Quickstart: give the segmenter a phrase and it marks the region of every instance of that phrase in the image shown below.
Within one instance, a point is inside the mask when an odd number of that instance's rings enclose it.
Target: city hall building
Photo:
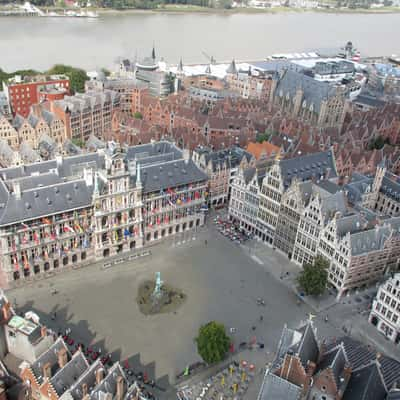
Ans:
[[[183,152],[170,142],[159,142],[127,148],[111,145],[107,149],[85,154],[10,168],[0,169],[0,246],[2,257],[0,261],[0,286],[10,287],[60,270],[87,264],[142,247],[148,243],[158,241],[168,236],[202,225],[204,221],[203,207],[206,201],[207,176],[194,163],[187,152]]]

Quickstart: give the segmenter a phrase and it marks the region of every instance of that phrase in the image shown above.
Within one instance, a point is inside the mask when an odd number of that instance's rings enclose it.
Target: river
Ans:
[[[351,40],[364,56],[400,54],[400,14],[339,14],[307,12],[289,12],[276,14],[210,14],[188,13],[132,13],[120,15],[102,15],[99,19],[67,18],[8,17],[0,18],[0,67],[8,71],[23,68],[45,69],[56,63],[64,63],[88,69],[111,67],[118,56],[131,57],[149,55],[153,41],[156,46],[157,56],[162,57],[169,63],[175,63],[182,57],[184,63],[207,62],[204,52],[220,61],[229,60],[234,57],[243,60],[261,59],[272,53],[305,51],[317,48],[330,48],[342,46],[346,41]]]

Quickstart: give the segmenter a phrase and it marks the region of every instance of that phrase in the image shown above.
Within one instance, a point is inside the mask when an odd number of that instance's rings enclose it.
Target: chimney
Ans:
[[[117,379],[117,388],[116,399],[118,400],[122,400],[124,395],[124,380],[122,376],[118,376]]]
[[[183,158],[186,164],[189,162],[190,158],[190,151],[188,149],[184,149],[183,152]]]
[[[43,338],[47,336],[47,328],[46,326],[42,326],[41,329],[41,335]]]
[[[13,191],[16,198],[16,199],[20,200],[21,198],[21,192],[20,183],[16,181],[14,181],[13,184]]]
[[[81,387],[82,391],[82,396],[84,400],[85,398],[88,394],[88,387],[86,383],[83,383]]]
[[[312,377],[316,369],[316,364],[312,361],[308,361],[307,366],[307,376]]]
[[[61,155],[57,155],[55,156],[57,167],[60,167],[62,164],[63,160]]]
[[[346,365],[344,368],[343,372],[344,374],[344,378],[346,383],[350,380],[352,372],[352,369],[350,365]]]
[[[46,378],[49,379],[51,378],[51,365],[49,362],[47,363],[43,366],[43,376],[46,380]]]
[[[67,350],[64,348],[62,348],[58,353],[58,363],[60,368],[62,368],[66,365],[68,361],[68,357]]]
[[[7,322],[11,315],[11,305],[8,301],[3,307],[2,309],[3,319]]]
[[[99,368],[96,372],[96,384],[98,384],[103,380],[104,376],[104,372],[103,368]]]

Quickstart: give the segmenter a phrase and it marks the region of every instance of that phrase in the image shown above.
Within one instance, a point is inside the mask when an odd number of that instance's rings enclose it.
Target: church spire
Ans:
[[[234,58],[226,71],[229,74],[237,74],[237,70],[235,61]]]
[[[156,55],[154,42],[153,41],[152,55],[152,59],[155,60],[156,59]]]
[[[183,64],[182,59],[181,57],[178,65],[177,71],[181,73],[183,72]]]

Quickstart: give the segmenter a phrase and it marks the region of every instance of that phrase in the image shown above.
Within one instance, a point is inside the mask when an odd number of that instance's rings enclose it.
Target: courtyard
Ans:
[[[267,259],[268,266],[255,260],[251,253],[251,248],[235,244],[221,235],[211,225],[193,233],[187,233],[185,237],[178,237],[151,248],[151,255],[104,269],[102,263],[75,270],[7,292],[9,299],[17,302],[17,311],[22,312],[32,310],[38,314],[43,322],[56,332],[63,332],[69,328],[74,341],[102,349],[102,354],[111,353],[114,361],[128,359],[134,369],[143,371],[156,380],[159,387],[166,388],[175,381],[176,375],[184,370],[186,366],[200,360],[196,350],[194,339],[201,325],[211,320],[223,322],[231,334],[236,350],[242,342],[256,341],[266,346],[257,353],[274,353],[284,323],[294,328],[307,318],[312,310],[305,304],[298,305],[296,295],[278,278],[268,271],[272,268],[283,270],[288,260],[278,255]],[[163,282],[185,292],[187,297],[184,303],[174,312],[146,316],[140,312],[136,299],[139,285],[144,281],[155,278],[156,272],[160,272]],[[50,318],[56,312],[56,319]]]

